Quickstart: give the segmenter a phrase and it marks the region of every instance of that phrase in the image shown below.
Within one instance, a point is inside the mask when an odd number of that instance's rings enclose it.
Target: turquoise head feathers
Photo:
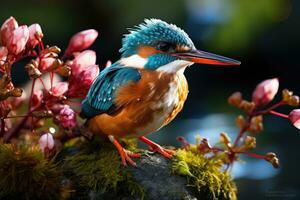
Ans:
[[[127,58],[135,55],[139,55],[139,51],[143,47],[151,47],[158,51],[150,53],[145,59],[143,68],[154,70],[162,66],[172,62],[178,59],[170,54],[175,53],[179,51],[185,51],[196,49],[192,41],[189,37],[186,32],[176,26],[177,25],[170,24],[158,19],[146,19],[143,23],[137,26],[133,29],[129,29],[130,33],[125,35],[122,41],[122,48],[119,50],[122,54],[122,58]]]

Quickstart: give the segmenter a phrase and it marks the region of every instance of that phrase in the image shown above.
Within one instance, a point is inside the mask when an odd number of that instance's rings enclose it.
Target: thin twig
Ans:
[[[290,117],[288,115],[281,113],[271,110],[270,109],[269,114],[270,114],[284,118],[288,119]]]
[[[38,77],[40,78],[38,78],[41,83],[42,84],[44,89],[46,90],[46,87],[44,82],[42,78]]]
[[[242,154],[253,157],[261,159],[265,159],[267,157],[265,155],[255,154],[256,153],[242,152],[238,152],[236,153]]]

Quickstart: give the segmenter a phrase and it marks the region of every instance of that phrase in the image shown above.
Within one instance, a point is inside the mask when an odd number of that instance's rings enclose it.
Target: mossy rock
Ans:
[[[107,141],[96,138],[95,140],[82,142],[79,145],[72,142],[52,160],[45,159],[42,153],[37,147],[18,147],[14,145],[6,144],[0,144],[0,199],[91,199],[95,200],[102,199],[121,199],[125,200],[134,199],[147,199],[151,200],[158,199],[164,200],[189,199],[236,199],[236,187],[231,178],[230,174],[221,170],[222,164],[221,160],[217,158],[208,158],[199,153],[194,145],[186,150],[182,149],[178,149],[171,160],[167,159],[158,154],[154,154],[147,151],[141,151],[143,157],[136,159],[137,167],[122,167],[118,153],[113,144]],[[121,144],[132,151],[137,151],[136,142],[132,140],[123,140]]]
[[[172,173],[187,177],[186,178],[188,187],[196,189],[198,193],[199,197],[215,200],[221,200],[225,199],[236,200],[237,189],[235,184],[232,180],[230,173],[221,169],[223,165],[221,159],[216,157],[212,157],[208,158],[198,152],[196,146],[190,146],[189,150],[184,149],[180,149],[174,154],[171,166]]]
[[[175,154],[172,160],[166,159],[160,155],[151,153],[146,151],[142,152],[143,156],[135,161],[138,163],[136,168],[130,166],[126,167],[122,167],[118,153],[114,146],[109,142],[96,140],[84,143],[79,149],[70,148],[65,152],[67,156],[64,156],[62,165],[66,179],[70,181],[73,192],[71,199],[147,199],[151,200],[158,199],[166,200],[187,199],[236,199],[236,187],[229,173],[221,172],[221,161],[206,158],[192,149],[188,150],[178,150]],[[134,151],[137,149],[133,142],[123,141],[127,147]]]
[[[124,168],[121,164],[118,153],[112,143],[97,138],[93,141],[84,143],[79,149],[70,148],[65,150],[69,152],[64,152],[68,156],[64,156],[62,166],[65,176],[69,179],[74,190],[71,199],[111,199],[119,195],[131,197],[133,199],[139,198],[143,199],[145,194],[143,188],[134,180],[132,175],[127,168]],[[126,141],[122,144],[128,147],[130,146],[131,150],[134,150],[135,146],[131,141]]]
[[[52,161],[45,159],[43,155],[39,149],[35,147],[27,148],[29,147],[18,147],[14,145],[8,144],[0,144],[0,199],[24,199],[28,200],[37,199],[45,199],[43,200],[52,199],[63,199],[63,188],[61,184],[61,178],[62,173]]]

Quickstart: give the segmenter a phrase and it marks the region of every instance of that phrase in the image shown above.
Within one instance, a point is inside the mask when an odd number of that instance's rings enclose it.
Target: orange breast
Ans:
[[[131,137],[139,137],[156,131],[173,120],[178,113],[182,109],[188,93],[188,88],[186,80],[183,73],[171,74],[161,72],[146,70],[140,70],[141,76],[141,80],[136,83],[132,82],[121,88],[117,91],[116,96],[115,103],[117,107],[120,107],[120,110],[112,115],[104,114],[99,115],[93,118],[89,122],[89,128],[96,134],[113,135],[117,137],[122,137],[126,136]]]

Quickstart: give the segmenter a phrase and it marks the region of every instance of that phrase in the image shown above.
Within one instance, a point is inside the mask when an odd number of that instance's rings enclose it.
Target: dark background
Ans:
[[[92,47],[97,53],[97,62],[100,66],[104,66],[107,60],[116,61],[120,55],[118,51],[121,46],[121,39],[123,34],[127,33],[126,29],[142,22],[144,18],[158,18],[175,24],[183,28],[191,37],[198,48],[231,57],[242,61],[242,66],[224,68],[201,65],[195,65],[187,69],[185,74],[189,82],[190,93],[184,109],[173,123],[159,132],[163,134],[153,134],[152,138],[163,144],[177,145],[176,136],[185,135],[190,142],[194,142],[194,136],[198,134],[209,138],[213,144],[221,131],[227,131],[233,138],[237,131],[234,125],[234,118],[238,111],[227,104],[227,97],[234,91],[243,91],[244,96],[250,98],[252,90],[258,82],[268,78],[279,77],[281,89],[288,88],[300,94],[299,73],[300,15],[300,1],[294,0],[175,0],[171,1],[161,0],[144,1],[140,0],[115,0],[53,1],[41,0],[21,1],[11,0],[7,2],[1,1],[0,12],[0,21],[4,22],[9,16],[14,16],[20,24],[40,23],[45,36],[44,40],[46,44],[57,45],[64,49],[68,43],[68,39],[75,33],[84,29],[93,28],[99,31],[100,36]],[[257,153],[276,152],[281,160],[281,169],[275,170],[266,162],[242,157],[247,162],[241,162],[236,164],[233,171],[239,190],[239,199],[300,199],[299,172],[298,168],[300,156],[300,131],[292,127],[288,121],[268,116],[265,120],[265,130],[257,139]],[[13,82],[20,84],[26,81],[21,64],[14,68],[17,79]]]

